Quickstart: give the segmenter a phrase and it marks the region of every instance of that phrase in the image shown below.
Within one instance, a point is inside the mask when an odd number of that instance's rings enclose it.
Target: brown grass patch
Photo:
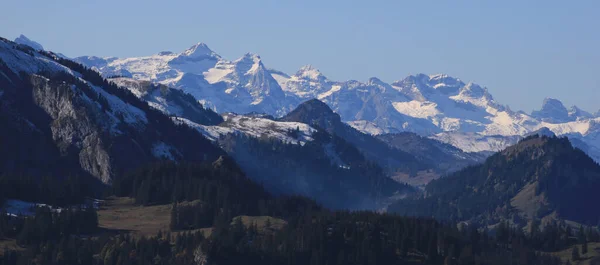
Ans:
[[[0,238],[0,256],[4,255],[5,248],[6,249],[11,250],[15,250],[20,251],[24,250],[24,249],[18,246],[15,239],[12,239]]]
[[[588,254],[582,255],[580,259],[575,261],[571,260],[572,246],[566,249],[556,252],[549,253],[558,256],[562,261],[564,263],[570,261],[572,265],[591,265],[600,264],[600,243],[596,242],[594,243],[588,243]],[[581,244],[576,245],[581,252]]]

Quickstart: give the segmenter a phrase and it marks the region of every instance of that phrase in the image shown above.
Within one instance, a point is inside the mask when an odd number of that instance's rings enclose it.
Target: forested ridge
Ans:
[[[600,212],[596,203],[600,198],[600,166],[582,151],[572,146],[567,138],[560,138],[534,135],[524,139],[517,144],[488,158],[483,164],[468,167],[449,176],[430,182],[425,189],[426,195],[399,201],[389,209],[400,214],[431,217],[441,220],[464,221],[469,220],[482,224],[491,225],[503,220],[510,220],[514,223],[524,225],[530,219],[538,219],[550,215],[556,215],[563,219],[570,220],[589,225],[597,225],[600,220]],[[517,210],[524,205],[538,207],[536,211],[525,216]],[[526,194],[533,199],[519,200],[518,194]]]
[[[0,264],[111,264],[351,264],[561,264],[558,258],[542,254],[538,251],[553,251],[580,242],[598,241],[598,232],[590,228],[572,231],[566,225],[534,230],[528,233],[505,224],[498,228],[494,236],[482,227],[458,225],[451,222],[439,222],[432,219],[408,217],[370,212],[332,211],[320,206],[312,200],[298,196],[275,196],[268,193],[260,186],[251,181],[227,158],[222,158],[213,163],[194,164],[165,162],[151,165],[131,172],[115,183],[113,194],[134,197],[139,205],[161,204],[168,203],[172,205],[170,231],[157,232],[157,236],[137,238],[124,234],[112,235],[97,228],[97,217],[92,207],[74,207],[58,213],[40,208],[34,217],[16,217],[3,215],[1,225],[3,236],[16,239],[25,251],[8,251],[2,256]],[[280,229],[264,231],[254,224],[246,225],[234,217],[239,215],[270,216],[284,220],[286,224]],[[212,234],[205,236],[194,229],[212,227]]]

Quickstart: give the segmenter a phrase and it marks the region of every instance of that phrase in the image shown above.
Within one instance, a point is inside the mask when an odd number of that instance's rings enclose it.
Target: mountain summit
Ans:
[[[16,43],[26,45],[31,47],[35,49],[36,50],[44,50],[43,46],[40,44],[26,37],[26,36],[22,34],[13,41]]]
[[[560,100],[555,99],[551,98],[545,98],[540,110],[532,112],[532,116],[546,122],[557,123],[567,122],[571,120],[569,116],[569,112]]]

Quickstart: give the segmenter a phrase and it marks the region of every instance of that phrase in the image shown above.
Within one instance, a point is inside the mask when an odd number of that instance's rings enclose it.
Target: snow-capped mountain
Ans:
[[[199,43],[180,53],[164,52],[146,57],[128,58],[114,58],[80,57],[75,60],[97,70],[105,76],[123,76],[162,84],[182,90],[194,96],[198,101],[219,112],[230,112],[241,113],[258,112],[280,117],[294,108],[303,101],[315,98],[324,102],[340,115],[342,120],[356,129],[372,134],[392,133],[407,131],[430,137],[453,145],[468,152],[485,151],[498,151],[515,142],[519,137],[546,127],[556,134],[577,138],[600,150],[600,141],[596,141],[598,114],[593,115],[574,106],[568,109],[558,100],[549,98],[544,101],[541,109],[530,114],[520,111],[514,111],[496,101],[486,87],[442,74],[430,75],[416,74],[389,84],[375,77],[363,82],[354,80],[346,81],[335,81],[328,78],[319,70],[309,64],[291,75],[266,67],[259,56],[249,53],[236,60],[231,61],[223,58],[203,44]]]
[[[259,55],[248,53],[234,61],[226,60],[211,50],[203,43],[199,43],[180,53],[164,52],[145,57],[131,58],[102,58],[90,56],[76,58],[76,61],[93,68],[107,77],[114,76],[130,77],[135,79],[154,82],[182,90],[192,95],[203,104],[219,112],[236,112],[240,113],[255,112],[261,112],[281,115],[298,104],[298,100],[293,95],[287,96],[277,82],[266,68]]]

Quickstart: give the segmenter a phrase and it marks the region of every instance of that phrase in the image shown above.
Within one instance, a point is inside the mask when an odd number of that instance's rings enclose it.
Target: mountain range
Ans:
[[[322,129],[297,121],[278,119],[259,114],[241,115],[230,113],[220,115],[206,108],[191,95],[165,85],[123,77],[104,78],[97,72],[54,53],[0,38],[0,123],[3,129],[0,133],[0,175],[21,181],[46,179],[57,184],[72,176],[109,185],[130,171],[160,161],[191,162],[214,161],[218,158],[230,156],[254,181],[263,185],[275,194],[300,194],[309,196],[328,206],[338,208],[373,209],[392,198],[415,192],[414,188],[388,178],[387,170],[406,170],[423,164],[412,156],[381,143],[378,147],[400,155],[390,160],[394,164],[377,164],[368,159],[353,145],[341,137]],[[338,125],[358,135],[362,134],[344,123],[323,102],[313,102],[322,106]],[[323,108],[317,113],[312,112],[311,116],[323,114]]]
[[[235,61],[225,60],[201,43],[181,53],[162,52],[149,57],[121,59],[115,58],[80,57],[74,62],[60,55],[30,46],[25,36],[19,38],[23,44],[2,39],[0,55],[3,76],[0,97],[3,109],[4,138],[13,144],[5,145],[6,153],[23,154],[5,158],[2,167],[3,171],[34,174],[46,171],[62,174],[61,168],[75,168],[106,183],[127,170],[162,159],[178,161],[211,160],[228,153],[252,179],[276,193],[297,193],[312,197],[333,207],[350,208],[370,208],[386,206],[395,199],[419,193],[397,181],[423,187],[432,180],[482,162],[495,151],[504,149],[532,135],[569,136],[571,144],[594,157],[598,150],[594,124],[600,118],[574,107],[569,110],[558,100],[546,99],[541,110],[532,113],[516,112],[495,102],[486,88],[444,75],[416,75],[389,85],[373,77],[366,84],[356,81],[332,82],[312,66],[304,67],[292,76],[265,67],[258,55],[248,54]],[[16,136],[23,133],[30,136],[26,142]],[[40,149],[39,156],[32,156],[29,150]]]
[[[199,43],[180,53],[162,52],[144,57],[125,58],[84,56],[73,59],[109,77],[117,76],[156,83],[179,89],[190,94],[201,103],[219,113],[232,112],[241,114],[253,112],[281,117],[306,100],[319,99],[340,115],[342,121],[360,131],[375,135],[388,133],[411,132],[450,144],[466,152],[495,152],[514,144],[524,136],[545,127],[556,134],[580,141],[597,162],[600,158],[599,116],[585,111],[575,106],[567,108],[557,99],[546,98],[540,110],[528,114],[522,111],[515,111],[495,100],[487,88],[471,82],[466,83],[459,79],[444,74],[428,75],[422,74],[412,75],[388,84],[377,78],[371,78],[365,82],[355,81],[332,81],[312,65],[304,66],[292,75],[265,66],[260,56],[250,53],[230,62],[210,49],[203,43]]]

